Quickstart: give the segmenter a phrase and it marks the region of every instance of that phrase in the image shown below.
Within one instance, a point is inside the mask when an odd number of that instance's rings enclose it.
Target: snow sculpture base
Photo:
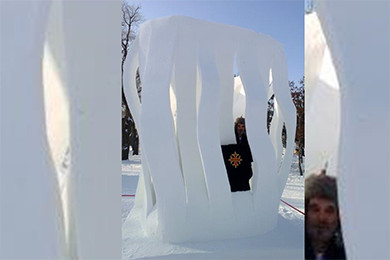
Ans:
[[[231,194],[231,197],[235,214],[231,218],[226,221],[225,216],[213,217],[201,214],[205,212],[195,212],[191,215],[187,215],[187,224],[175,229],[180,235],[173,239],[167,239],[159,225],[158,214],[158,210],[152,211],[145,220],[142,207],[134,207],[129,214],[122,228],[123,240],[133,231],[135,226],[143,225],[144,235],[150,237],[161,240],[167,240],[173,242],[196,241],[202,241],[224,239],[236,238],[254,236],[268,232],[276,227],[279,204],[278,202],[276,211],[270,212],[267,214],[256,214],[253,208],[253,194],[250,192],[236,192]]]
[[[139,181],[135,207],[124,224],[124,231],[139,221],[148,235],[155,234],[164,240],[176,242],[228,238],[259,235],[276,227],[279,201],[289,173],[294,146],[294,138],[288,138],[286,155],[282,157],[281,131],[284,121],[289,137],[295,136],[295,110],[289,93],[286,62],[282,46],[270,37],[245,29],[183,17],[166,17],[144,23],[130,51],[125,70],[125,92],[139,132],[141,141],[143,170]],[[235,143],[233,122],[234,72],[235,60],[237,64],[246,95],[245,106],[247,134],[253,157],[253,177],[251,181],[251,191],[231,193],[220,145]],[[267,100],[275,93],[275,112],[269,136],[266,128]],[[138,67],[142,84],[142,107],[137,96],[135,77]],[[269,82],[271,68],[273,83]]]

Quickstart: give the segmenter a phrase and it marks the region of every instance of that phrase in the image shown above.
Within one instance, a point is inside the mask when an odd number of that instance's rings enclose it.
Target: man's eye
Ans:
[[[336,211],[334,207],[327,207],[326,209],[326,213],[331,214],[335,213],[335,211]]]

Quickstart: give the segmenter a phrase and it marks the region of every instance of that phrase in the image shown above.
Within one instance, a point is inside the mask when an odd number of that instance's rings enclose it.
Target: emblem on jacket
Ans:
[[[232,155],[231,153],[229,160],[228,160],[231,164],[233,166],[236,168],[240,165],[241,161],[243,161],[243,160],[239,154],[235,151]]]

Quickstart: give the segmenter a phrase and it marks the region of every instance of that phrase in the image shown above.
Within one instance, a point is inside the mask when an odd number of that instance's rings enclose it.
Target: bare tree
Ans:
[[[143,20],[143,18],[140,12],[141,7],[139,6],[129,5],[126,1],[122,2],[122,44],[122,74],[123,76],[123,71],[124,63],[127,57],[128,52],[131,42],[135,39],[136,31]]]
[[[122,3],[122,37],[121,41],[122,51],[121,74],[122,100],[122,160],[128,159],[130,147],[132,146],[133,154],[138,154],[139,146],[139,142],[137,130],[136,130],[133,118],[130,112],[126,98],[124,92],[124,84],[123,80],[124,66],[128,53],[128,51],[133,40],[135,39],[136,31],[143,20],[143,18],[140,12],[141,6],[130,5],[124,1]],[[137,72],[137,80],[136,78],[138,92],[140,97],[141,88],[140,79],[138,71]]]
[[[290,81],[289,84],[290,89],[293,102],[296,108],[297,120],[296,134],[295,138],[296,148],[299,159],[299,166],[300,174],[303,175],[303,171],[302,167],[304,154],[305,142],[304,143],[305,135],[304,129],[305,127],[304,114],[305,100],[304,95],[305,97],[305,84],[304,86],[305,81],[303,76],[303,78],[299,80],[299,85],[295,85],[294,81]]]

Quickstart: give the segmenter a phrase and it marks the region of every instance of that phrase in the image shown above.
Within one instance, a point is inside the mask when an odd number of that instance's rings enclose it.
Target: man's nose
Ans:
[[[328,219],[327,215],[324,211],[320,211],[317,216],[317,217],[319,221],[319,222],[323,223],[327,223],[327,219]]]

